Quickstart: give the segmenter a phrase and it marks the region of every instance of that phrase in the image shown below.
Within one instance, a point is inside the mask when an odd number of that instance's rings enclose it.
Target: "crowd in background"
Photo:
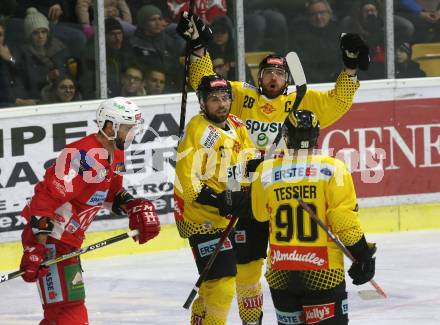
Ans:
[[[5,107],[64,102],[97,98],[96,73],[94,11],[92,0],[2,0],[0,4],[0,107]],[[360,79],[372,79],[385,78],[385,45],[384,0],[244,0],[245,52],[269,51],[285,55],[288,51],[297,51],[302,62],[309,83],[332,82],[341,68],[339,37],[341,32],[359,33],[369,45],[372,64],[370,69]],[[175,28],[181,12],[188,9],[186,0],[105,0],[105,36],[107,63],[108,96],[137,96],[162,94],[182,91],[183,63],[179,58],[184,55],[185,44],[176,34]],[[397,78],[421,77],[425,75],[416,62],[411,60],[412,43],[440,42],[440,0],[394,0],[395,56]],[[216,72],[233,80],[235,75],[233,8],[233,0],[195,0],[194,12],[213,28],[213,39],[208,46],[213,59]],[[255,83],[247,66],[246,82]]]

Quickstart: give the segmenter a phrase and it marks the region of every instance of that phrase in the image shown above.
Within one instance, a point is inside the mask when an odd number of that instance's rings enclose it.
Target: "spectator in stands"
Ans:
[[[313,83],[328,82],[335,80],[341,69],[340,62],[340,56],[339,41],[340,33],[338,25],[333,19],[333,12],[327,0],[307,0],[305,3],[305,18],[296,22],[290,41],[290,48],[298,53],[309,82]]]
[[[104,17],[111,17],[119,20],[123,28],[124,32],[127,36],[131,36],[134,32],[135,28],[132,24],[132,16],[129,8],[125,0],[104,0]],[[93,35],[93,28],[91,25],[90,13],[93,9],[93,5],[94,1],[90,0],[77,0],[75,10],[77,17],[78,21],[82,26],[83,32],[89,40]]]
[[[214,70],[215,73],[228,80],[233,79],[233,75],[231,79],[230,73],[230,67],[229,63],[222,57],[220,56],[214,57],[216,56],[212,56],[212,62]]]
[[[263,3],[256,1],[244,1],[244,5],[245,45],[246,51],[273,51],[277,53],[284,54],[287,48],[287,39],[288,30],[286,18],[283,14],[276,10],[270,9],[266,9],[266,6],[272,2],[268,1],[263,1]]]
[[[74,58],[80,58],[86,45],[86,38],[77,25],[73,24],[76,21],[72,11],[72,0],[17,0],[17,6],[15,16],[21,19],[12,19],[8,24],[8,30],[15,30],[14,37],[16,43],[21,45],[24,40],[22,39],[23,31],[23,19],[26,15],[27,9],[31,8],[35,8],[49,20],[50,26],[51,34],[65,45]]]
[[[145,79],[144,84],[147,96],[148,95],[155,95],[164,94],[165,92],[166,80],[166,76],[165,72],[161,70],[156,68],[155,70],[154,68],[149,71],[148,72]]]
[[[108,96],[111,97],[120,96],[121,80],[123,72],[129,64],[133,62],[134,58],[130,47],[123,33],[123,30],[119,20],[110,17],[105,19],[105,26],[107,73],[107,88]],[[96,69],[95,56],[95,47],[93,42],[91,42],[88,47],[86,52],[81,62],[81,71],[80,84],[83,97],[87,99],[92,99],[96,98],[95,69]]]
[[[370,49],[371,63],[368,73],[367,79],[377,79],[385,77],[385,56],[384,33],[384,23],[382,17],[382,8],[380,2],[376,0],[362,0],[356,5],[354,7],[352,15],[344,19],[341,24],[341,28],[344,32],[357,33],[366,41]]]
[[[17,84],[16,79],[17,72],[16,65],[16,57],[13,50],[9,48],[6,42],[6,25],[4,21],[0,19],[0,107],[6,107],[15,105]]]
[[[211,27],[213,34],[213,38],[209,46],[209,51],[213,59],[214,58],[222,58],[228,66],[229,70],[228,72],[230,79],[235,79],[235,48],[234,43],[232,21],[226,16],[220,16],[215,18],[211,25]],[[254,84],[252,77],[251,72],[247,64],[246,65],[246,83]]]
[[[26,93],[26,98],[36,101],[40,96],[41,89],[46,85],[47,81],[52,82],[63,72],[67,73],[67,62],[70,56],[68,50],[64,44],[50,34],[49,22],[45,16],[40,13],[34,8],[29,8],[24,22],[24,31],[25,41],[19,61],[21,72],[20,74],[23,86]]]
[[[68,75],[62,74],[54,80],[48,85],[43,88],[41,94],[41,104],[61,103],[77,101],[82,99],[81,95],[78,91],[73,78]]]
[[[416,62],[412,61],[411,58],[412,52],[410,43],[404,42],[400,46],[396,47],[396,59],[395,57],[396,65],[395,74],[396,78],[411,78],[424,77],[426,76],[425,72],[420,69],[420,65]]]
[[[417,43],[436,42],[440,42],[440,0],[399,0],[397,8],[398,14],[410,20],[414,24],[415,32],[413,42]]]
[[[165,71],[172,90],[180,88],[180,82],[182,75],[178,59],[182,49],[173,40],[164,30],[165,26],[163,22],[162,12],[156,7],[152,5],[146,5],[141,8],[137,15],[138,26],[135,33],[130,39],[130,43],[133,49],[137,62],[141,64],[145,69],[160,68]]]
[[[125,71],[122,79],[121,96],[125,97],[142,96],[146,95],[146,92],[144,88],[144,75],[143,71],[141,67],[135,64],[130,64]]]
[[[385,78],[385,47],[384,43],[385,27],[383,16],[384,12],[381,0],[358,0],[353,6],[353,11],[351,16],[345,17],[341,23],[341,29],[345,32],[356,33],[360,34],[367,43],[370,49],[371,63],[368,73],[365,77],[369,79]],[[394,15],[395,42],[399,44],[404,40],[411,40],[414,32],[414,27],[411,22],[404,18]]]
[[[0,3],[0,18],[3,18],[8,17],[14,15],[16,8],[17,5],[16,0],[2,0]]]
[[[209,0],[194,0],[194,7],[192,12],[201,18],[206,24],[211,24],[216,17],[221,16],[225,16],[227,13],[227,0],[219,0],[215,1]],[[189,1],[185,0],[166,0],[167,4],[170,11],[172,15],[172,19],[175,23],[180,19],[181,13],[185,11],[189,11]]]

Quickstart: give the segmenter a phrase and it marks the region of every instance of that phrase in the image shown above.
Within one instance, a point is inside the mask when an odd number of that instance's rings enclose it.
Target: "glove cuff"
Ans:
[[[131,201],[135,199],[131,194],[124,189],[122,189],[115,197],[113,201],[112,207],[112,211],[116,214],[121,215],[125,215],[126,213],[122,207],[122,205],[125,205]]]
[[[364,234],[361,239],[353,245],[351,246],[347,246],[347,248],[353,256],[354,257],[356,261],[364,261],[370,258],[375,254],[376,250],[376,244],[374,243],[367,243]]]
[[[198,203],[212,206],[216,208],[219,208],[221,204],[219,201],[221,201],[220,198],[220,194],[218,194],[211,188],[205,185],[204,185],[198,195],[195,201]]]

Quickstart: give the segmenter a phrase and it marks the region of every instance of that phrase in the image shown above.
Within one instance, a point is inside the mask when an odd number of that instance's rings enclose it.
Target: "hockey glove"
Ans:
[[[20,269],[25,272],[21,277],[27,282],[34,282],[38,279],[44,276],[49,272],[49,268],[45,267],[41,268],[41,264],[45,259],[49,251],[43,244],[35,243],[31,245],[26,245],[23,254],[20,265]]]
[[[348,246],[347,248],[352,254],[355,260],[348,271],[349,276],[353,279],[352,283],[355,285],[360,285],[365,283],[369,281],[374,277],[375,271],[375,257],[373,257],[376,251],[376,243],[367,243],[364,236],[356,244],[352,246]]]
[[[250,192],[240,191],[233,191],[230,193],[231,199],[228,203],[227,195],[227,191],[223,191],[223,192],[219,194],[219,215],[229,218],[233,216],[236,216],[240,218],[248,218],[252,217],[251,208]]]
[[[190,42],[190,46],[192,50],[196,50],[201,48],[208,44],[212,37],[212,31],[209,26],[203,23],[203,22],[198,16],[189,14],[188,12],[183,12],[176,28],[177,33],[186,40]]]
[[[223,191],[222,193],[217,193],[212,189],[207,186],[203,186],[203,187],[195,201],[201,204],[209,205],[214,207],[219,210],[219,215],[229,218],[233,215],[243,218],[247,218],[251,217],[251,208],[250,197],[249,192],[237,191],[231,192],[231,202],[227,203],[227,191]]]
[[[141,198],[137,198],[127,203],[127,212],[129,220],[129,228],[132,230],[138,230],[139,234],[134,240],[138,239],[139,244],[143,244],[152,239],[158,235],[160,231],[160,222],[155,210],[154,206],[149,200]]]
[[[350,69],[354,69],[358,68],[361,70],[367,70],[370,62],[369,51],[368,45],[364,42],[358,34],[342,33],[340,39],[340,46],[342,53],[342,58],[345,66]]]

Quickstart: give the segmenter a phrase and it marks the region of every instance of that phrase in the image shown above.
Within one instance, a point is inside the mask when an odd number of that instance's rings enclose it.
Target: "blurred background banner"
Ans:
[[[320,145],[324,149],[333,150],[332,155],[346,162],[352,172],[361,205],[372,207],[387,205],[440,202],[440,114],[440,98],[435,98],[438,87],[428,80],[416,79],[402,82],[378,81],[360,89],[352,109],[338,122],[321,133]],[[26,202],[26,198],[31,197],[34,184],[43,177],[44,171],[53,161],[66,144],[96,131],[95,120],[96,101],[82,102],[81,108],[76,104],[22,108],[19,113],[13,109],[0,109],[0,242],[16,239],[18,235],[15,231],[23,228],[23,220],[19,215]],[[127,154],[126,174],[124,186],[134,195],[148,198],[154,201],[163,223],[174,223],[172,197],[175,168],[180,98],[179,94],[168,96],[138,97],[133,100],[141,107],[147,129],[130,148]],[[92,230],[108,230],[126,227],[126,218],[113,215],[103,209],[92,226]],[[195,94],[191,93],[188,99],[188,121],[199,109]],[[322,91],[332,89],[332,84],[324,84],[314,87]]]

